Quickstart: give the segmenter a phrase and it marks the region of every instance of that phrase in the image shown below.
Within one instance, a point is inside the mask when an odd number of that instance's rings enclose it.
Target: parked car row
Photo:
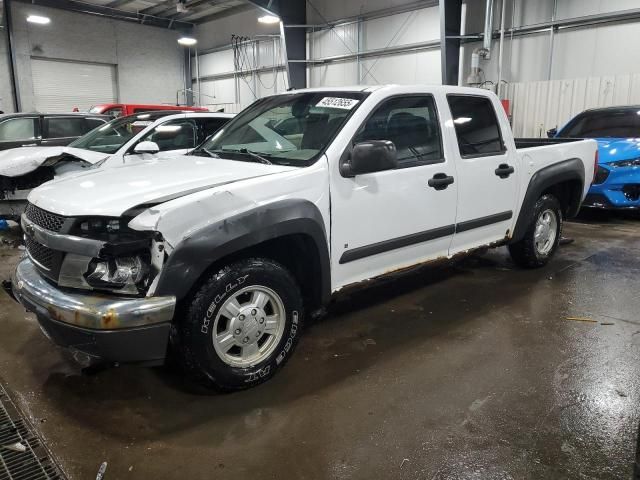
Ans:
[[[31,191],[21,220],[27,255],[16,267],[9,290],[26,309],[35,313],[43,330],[55,343],[71,350],[81,364],[130,362],[149,365],[162,364],[170,350],[191,379],[205,386],[227,391],[252,387],[272,377],[291,357],[308,317],[326,304],[339,291],[361,285],[386,273],[469,253],[477,249],[507,245],[515,263],[530,268],[546,265],[557,249],[564,219],[576,215],[594,177],[598,146],[594,140],[557,139],[514,139],[504,110],[494,93],[478,89],[443,86],[381,86],[291,91],[259,99],[189,153],[170,153],[144,161],[127,161],[127,153],[139,155],[160,150],[167,134],[194,130],[187,123],[201,114],[186,114],[168,124],[159,119],[137,134],[131,130],[140,117],[119,119],[86,135],[50,162],[79,159],[93,166],[48,182]],[[104,167],[113,160],[113,168],[95,168],[102,160]],[[49,164],[36,159],[36,170]],[[170,139],[167,149],[177,150]]]
[[[18,220],[26,205],[28,195],[32,189],[56,177],[92,167],[111,167],[141,160],[148,160],[151,155],[168,152],[185,153],[206,139],[232,118],[233,114],[201,112],[178,113],[174,110],[167,111],[158,110],[117,118],[108,123],[101,122],[100,126],[63,147],[40,146],[16,148],[0,152],[0,219]]]

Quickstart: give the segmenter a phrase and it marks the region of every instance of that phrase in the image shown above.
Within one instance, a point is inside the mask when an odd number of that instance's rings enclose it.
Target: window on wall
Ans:
[[[461,156],[480,156],[501,154],[506,151],[502,138],[498,121],[492,102],[486,97],[467,95],[448,95],[447,97],[453,120]]]
[[[35,125],[36,119],[32,118],[13,118],[0,123],[0,141],[8,141],[27,140],[35,138]]]
[[[381,104],[361,127],[354,139],[355,143],[371,140],[390,140],[395,144],[398,156],[398,164],[400,168],[444,161],[439,124],[433,98],[429,96],[410,96],[390,99]]]

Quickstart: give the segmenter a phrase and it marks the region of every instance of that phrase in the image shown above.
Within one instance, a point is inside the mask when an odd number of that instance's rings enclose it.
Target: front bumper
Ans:
[[[160,364],[164,362],[176,301],[175,297],[159,297],[131,298],[73,292],[55,287],[41,276],[30,259],[25,258],[17,266],[12,279],[12,292],[16,299],[28,310],[35,314],[45,334],[57,344],[72,351],[76,359],[85,365],[103,363],[133,363]]]
[[[582,205],[582,207],[604,209],[640,209],[640,167],[610,167],[605,164],[599,168],[607,170],[608,174],[602,183],[592,185]]]

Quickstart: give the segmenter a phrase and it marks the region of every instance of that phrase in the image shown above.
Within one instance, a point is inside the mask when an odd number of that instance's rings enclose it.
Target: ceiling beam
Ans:
[[[254,6],[250,4],[243,4],[236,7],[229,8],[225,10],[208,15],[204,15],[200,17],[189,17],[189,21],[199,25],[208,22],[222,19],[232,15],[248,11],[254,10]]]
[[[106,8],[118,8],[126,5],[133,2],[135,0],[114,0],[104,6],[108,7]]]
[[[151,26],[180,30],[190,31],[194,25],[193,23],[169,18],[133,12],[128,12],[108,7],[90,4],[81,1],[73,0],[13,0],[18,2],[43,6],[72,12],[88,14],[125,21],[129,21]]]

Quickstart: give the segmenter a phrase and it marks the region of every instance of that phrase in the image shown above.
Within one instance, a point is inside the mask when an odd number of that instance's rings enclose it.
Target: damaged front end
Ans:
[[[146,295],[160,268],[163,257],[162,240],[157,233],[134,231],[128,227],[129,218],[91,217],[65,217],[29,204],[21,218],[27,256],[17,267],[12,282],[12,292],[21,304],[34,313],[46,334],[58,344],[96,363],[130,362],[159,364],[164,360],[176,299],[170,296],[156,297]]]
[[[11,220],[18,222],[27,205],[27,198],[31,190],[55,178],[70,172],[90,168],[92,164],[79,157],[66,152],[59,155],[48,157],[41,162],[25,157],[23,162],[12,161],[10,166],[0,169],[0,219]]]
[[[49,166],[41,166],[35,170],[24,175],[13,177],[4,176],[0,175],[0,219],[19,221],[20,216],[26,207],[28,195],[32,189],[48,181],[52,180],[55,176],[55,171],[53,167]]]

